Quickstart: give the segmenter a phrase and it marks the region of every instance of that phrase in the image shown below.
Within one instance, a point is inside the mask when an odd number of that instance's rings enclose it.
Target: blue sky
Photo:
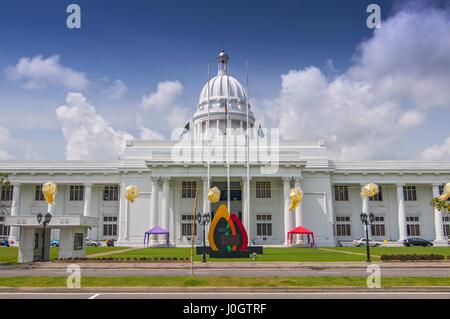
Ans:
[[[270,1],[136,1],[81,1],[18,1],[1,1],[0,18],[0,126],[9,132],[7,141],[0,142],[0,150],[10,158],[19,159],[29,158],[60,159],[67,157],[68,142],[73,136],[73,125],[57,117],[56,109],[64,103],[69,92],[80,91],[90,104],[95,106],[95,112],[117,131],[126,132],[138,138],[141,133],[139,127],[143,125],[164,135],[168,134],[170,128],[158,127],[151,120],[152,114],[141,109],[142,97],[156,92],[159,83],[165,81],[179,81],[183,91],[170,99],[187,114],[193,114],[200,90],[207,78],[207,62],[211,61],[215,69],[215,57],[220,47],[224,46],[231,56],[231,73],[243,81],[245,60],[249,61],[252,100],[256,110],[260,109],[262,119],[266,118],[270,104],[283,108],[278,103],[286,97],[280,97],[281,76],[292,70],[300,71],[311,66],[318,68],[328,81],[345,73],[355,65],[360,45],[374,37],[374,31],[366,27],[367,5],[375,1],[350,0],[342,1],[298,1],[292,0]],[[40,55],[44,60],[58,54],[59,65],[83,75],[90,83],[80,90],[55,83],[32,89],[24,87],[26,76],[12,79],[5,70],[15,66],[22,57],[31,58]],[[432,129],[436,124],[444,125],[441,106],[426,111],[427,119],[405,133],[400,131],[396,150],[391,146],[380,153],[392,158],[416,158],[423,148],[444,142],[450,132]],[[76,2],[81,8],[82,29],[72,31],[66,27],[66,5]],[[404,2],[376,1],[381,7],[383,20],[391,18],[404,8]],[[110,99],[107,90],[118,79],[128,88],[120,98]],[[446,2],[427,2],[414,8],[413,12],[421,12],[430,7],[446,12]],[[294,137],[303,137],[308,130],[307,126]],[[416,137],[414,143],[404,138],[405,134]],[[327,131],[319,130],[316,135],[328,135]],[[327,60],[332,60],[333,69],[327,67]],[[423,113],[423,109],[420,105],[413,108]],[[336,149],[352,141],[335,145]],[[333,128],[333,134],[338,134],[339,128]]]

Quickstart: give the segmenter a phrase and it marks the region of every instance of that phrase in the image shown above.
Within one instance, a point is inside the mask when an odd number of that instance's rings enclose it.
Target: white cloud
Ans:
[[[421,112],[414,110],[410,111],[407,111],[400,116],[398,124],[403,127],[406,128],[414,127],[419,126],[424,123],[425,119],[425,115]]]
[[[5,127],[0,125],[0,160],[7,160],[12,159],[12,157],[8,152],[6,149],[8,145],[11,141],[11,136],[9,130]]]
[[[66,158],[69,160],[91,160],[114,159],[123,154],[126,140],[133,139],[133,136],[125,132],[115,130],[101,115],[97,114],[95,107],[88,103],[85,97],[80,93],[68,93],[66,100],[67,105],[63,105],[57,108],[56,113],[57,117],[62,124],[63,133],[66,143]]]
[[[382,28],[376,30],[371,38],[361,43],[354,59],[353,65],[344,73],[329,80],[319,68],[311,67],[300,70],[293,70],[281,76],[281,89],[277,97],[262,104],[263,117],[266,125],[279,126],[281,134],[286,138],[298,138],[325,137],[334,156],[341,159],[379,159],[392,158],[402,154],[396,154],[395,149],[405,135],[407,130],[421,125],[425,120],[427,110],[434,108],[450,108],[450,36],[450,19],[446,12],[433,9],[424,9],[420,11],[406,10],[399,12],[384,22]]]
[[[108,96],[111,100],[118,100],[122,98],[126,93],[128,89],[125,83],[119,79],[117,79],[112,82],[111,86],[103,91],[104,94]]]
[[[144,95],[141,102],[141,107],[146,110],[166,110],[171,107],[173,107],[176,103],[177,98],[180,97],[183,92],[183,88],[182,84],[178,81],[165,81],[163,82],[159,82],[156,91],[146,96]]]
[[[50,86],[62,86],[71,90],[84,90],[88,86],[89,81],[84,73],[76,71],[61,64],[58,55],[54,55],[46,59],[42,55],[38,55],[32,58],[26,57],[22,57],[16,65],[8,67],[5,71],[8,78],[15,80],[25,80],[24,88],[29,89],[41,89]]]
[[[448,137],[442,144],[438,145],[434,145],[427,148],[420,152],[420,159],[425,160],[435,161],[436,160],[450,160],[450,137]]]
[[[184,89],[182,84],[178,81],[165,81],[163,82],[159,82],[155,91],[142,97],[140,107],[142,112],[138,114],[138,124],[141,128],[141,137],[145,139],[160,139],[164,135],[168,137],[171,136],[171,130],[176,128],[183,127],[192,115],[192,109],[185,107],[180,100]]]
[[[159,134],[159,133],[152,130],[148,128],[144,127],[140,127],[140,135],[141,139],[146,140],[160,140],[164,139],[163,135]]]

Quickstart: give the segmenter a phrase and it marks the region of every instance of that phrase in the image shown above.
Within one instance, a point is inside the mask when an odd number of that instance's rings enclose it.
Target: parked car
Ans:
[[[94,247],[98,247],[101,246],[101,243],[97,241],[92,240],[88,240],[87,238],[86,242],[86,246]]]
[[[0,246],[9,247],[10,245],[8,240],[6,239],[0,239]]]
[[[51,240],[50,242],[50,246],[55,247],[60,247],[60,241],[58,240]]]
[[[416,246],[429,247],[433,246],[433,243],[430,241],[426,240],[422,238],[409,238],[405,240],[404,241],[404,246],[408,247],[411,246]]]
[[[366,246],[366,238],[361,238],[357,240],[353,240],[352,242],[355,246],[359,247]],[[377,247],[381,246],[381,242],[373,240],[374,239],[369,239],[369,246],[372,247]]]

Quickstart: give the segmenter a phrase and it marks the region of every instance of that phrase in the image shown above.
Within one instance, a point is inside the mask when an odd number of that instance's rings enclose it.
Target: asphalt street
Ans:
[[[35,292],[25,293],[21,292],[11,293],[0,293],[0,299],[185,299],[183,300],[192,299],[255,299],[450,299],[450,292],[389,292],[383,291],[379,292],[375,291],[371,292],[283,292],[245,292],[241,293],[237,292],[222,293],[200,292],[195,293],[191,292],[182,293],[170,292],[143,292],[139,293],[121,292],[114,293],[98,291],[91,293],[61,293]]]
[[[196,276],[217,277],[229,276],[236,277],[272,277],[276,276],[283,277],[326,276],[367,276],[368,274],[365,267],[351,268],[335,267],[312,267],[308,268],[262,268],[246,269],[224,268],[196,269],[194,272]],[[119,268],[121,269],[97,268],[84,268],[81,264],[81,276],[88,277],[112,277],[135,276],[190,276],[191,273],[189,268],[162,269]],[[381,275],[387,277],[450,277],[450,268],[401,267],[389,268],[385,268],[381,267]],[[35,276],[67,276],[66,268],[50,268],[20,269],[11,268],[0,270],[0,277]]]

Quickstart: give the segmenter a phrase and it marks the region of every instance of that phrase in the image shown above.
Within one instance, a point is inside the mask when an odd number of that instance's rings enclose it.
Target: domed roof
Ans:
[[[224,99],[236,100],[240,104],[247,103],[247,96],[245,90],[239,81],[233,77],[228,75],[224,73],[220,73],[209,81],[210,87],[209,97],[211,102]],[[199,99],[199,106],[203,104],[208,102],[208,83],[206,83],[201,91]],[[230,88],[228,93],[227,86]]]

